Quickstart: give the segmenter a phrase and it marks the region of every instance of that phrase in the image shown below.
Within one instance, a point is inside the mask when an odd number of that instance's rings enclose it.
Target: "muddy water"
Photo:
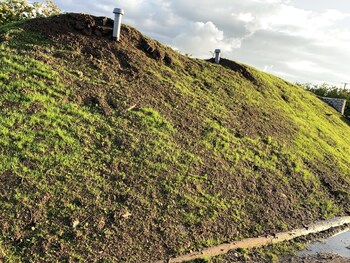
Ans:
[[[350,228],[347,229],[329,238],[313,243],[305,250],[300,252],[299,255],[303,256],[304,255],[316,255],[320,253],[329,253],[341,256],[342,257],[349,258],[350,260]]]

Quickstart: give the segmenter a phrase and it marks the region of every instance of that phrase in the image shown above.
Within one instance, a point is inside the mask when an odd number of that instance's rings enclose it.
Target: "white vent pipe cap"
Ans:
[[[124,15],[124,10],[120,8],[115,8],[113,11],[114,14],[119,14]]]

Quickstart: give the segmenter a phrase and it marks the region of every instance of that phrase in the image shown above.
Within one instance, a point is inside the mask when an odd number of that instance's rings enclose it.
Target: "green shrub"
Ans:
[[[31,4],[24,0],[0,0],[0,25],[12,22],[19,21],[36,17],[46,17],[60,13],[60,10],[54,2],[50,0],[47,0],[43,3],[35,2]]]

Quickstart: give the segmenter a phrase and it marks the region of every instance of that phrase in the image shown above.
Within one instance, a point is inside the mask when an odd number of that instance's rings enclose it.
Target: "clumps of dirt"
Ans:
[[[123,46],[128,46],[131,44],[133,44],[135,48],[144,52],[147,56],[160,62],[164,62],[165,64],[169,66],[173,65],[173,51],[169,48],[165,47],[157,41],[151,39],[144,36],[139,32],[132,28],[127,26],[122,26],[121,33],[121,37],[120,44]]]
[[[159,48],[155,41],[150,40],[145,38],[143,38],[140,43],[140,47],[150,56],[157,60],[163,60],[165,56],[165,52],[163,50]]]
[[[112,114],[112,108],[117,108],[118,104],[117,106],[111,99],[111,95],[110,97],[104,89],[105,88],[97,87],[91,87],[83,89],[82,89],[80,93],[76,98],[76,100],[78,104],[86,106],[92,109],[96,109],[106,116],[108,116]]]
[[[173,65],[172,53],[170,49],[163,46],[155,40],[148,39],[135,29],[122,24],[121,33],[121,39],[117,42],[113,40],[113,20],[106,17],[97,17],[84,14],[70,13],[55,16],[48,18],[39,18],[28,21],[24,27],[28,30],[37,31],[58,43],[60,43],[82,52],[82,53],[97,59],[107,59],[111,57],[120,55],[120,49],[129,50],[133,48],[143,52],[149,57],[158,61],[163,62],[167,65]],[[122,62],[124,65],[126,62]]]
[[[44,110],[45,107],[44,106],[41,102],[37,101],[36,101],[32,103],[27,110],[29,112],[27,113],[34,114],[40,112],[43,110]]]
[[[241,74],[247,79],[255,84],[259,83],[257,81],[252,75],[247,68],[233,61],[227,59],[221,58],[219,64],[223,66]],[[215,59],[214,58],[207,60],[210,62],[215,63]]]
[[[90,36],[94,35],[98,37],[103,37],[112,38],[113,26],[113,20],[109,18],[103,17],[95,17],[90,15],[70,13],[69,14],[65,14],[53,16],[49,18],[40,18],[31,20],[26,23],[25,27],[32,30],[38,31],[48,36],[56,36],[64,34],[81,34],[85,35]]]

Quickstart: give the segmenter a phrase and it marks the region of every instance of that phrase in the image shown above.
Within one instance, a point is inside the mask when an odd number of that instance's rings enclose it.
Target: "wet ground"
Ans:
[[[350,259],[350,229],[347,229],[331,237],[324,240],[321,240],[312,244],[305,250],[300,252],[299,255],[303,256],[304,255],[314,255],[322,253],[329,253]]]
[[[350,227],[330,237],[313,242],[304,250],[300,252],[294,257],[289,258],[281,261],[283,262],[298,263],[350,263]]]
[[[316,254],[318,255],[303,256],[299,256],[280,261],[280,263],[350,263],[350,259],[349,259],[332,254]]]

